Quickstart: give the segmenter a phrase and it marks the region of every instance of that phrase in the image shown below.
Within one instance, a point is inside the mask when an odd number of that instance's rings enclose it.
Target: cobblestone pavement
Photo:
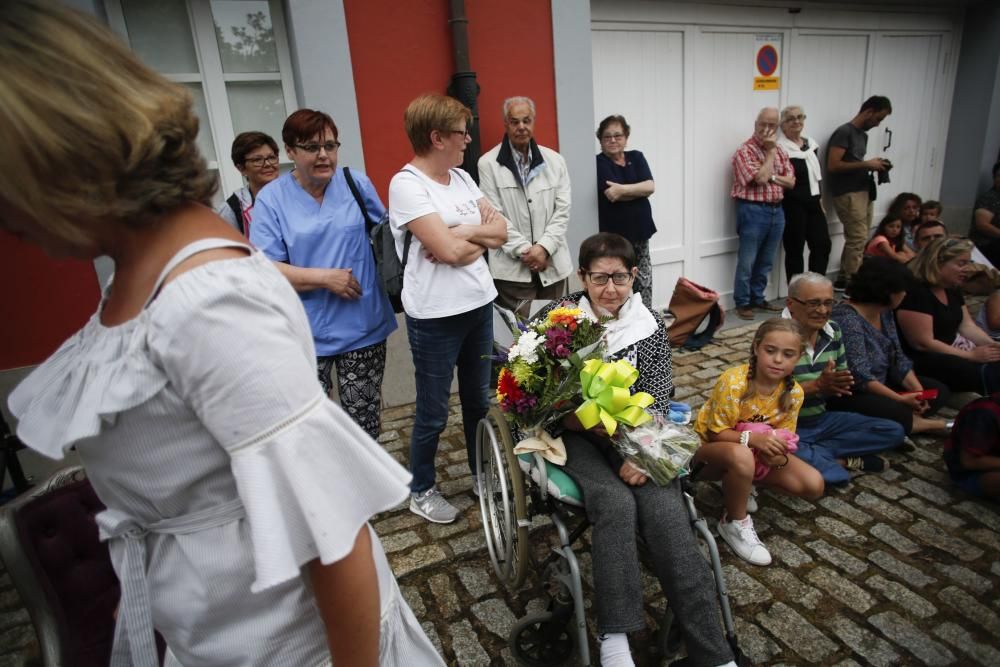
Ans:
[[[742,648],[757,665],[1000,665],[1000,505],[980,501],[952,489],[942,462],[940,438],[914,436],[915,451],[888,455],[893,467],[883,474],[858,476],[847,487],[831,490],[816,503],[761,493],[756,528],[775,558],[771,567],[754,567],[735,557],[720,540],[720,550]],[[450,665],[513,665],[505,638],[518,618],[544,607],[543,583],[534,572],[520,591],[508,591],[495,579],[487,556],[477,502],[472,495],[457,403],[442,440],[438,466],[440,488],[463,512],[456,524],[431,525],[402,507],[378,516],[374,521],[408,602]],[[679,398],[699,407],[722,369],[746,359],[754,324],[721,332],[713,344],[696,353],[675,353],[674,372]],[[0,573],[0,667],[20,664],[19,656],[31,650],[34,636],[7,575]],[[381,442],[402,464],[406,462],[413,406],[403,406],[385,411]],[[713,484],[699,484],[697,506],[713,527],[721,511],[721,494]],[[556,537],[546,517],[537,517],[532,532],[533,553],[540,557]],[[646,598],[651,626],[665,604],[655,580],[647,575]],[[577,551],[584,571],[589,605],[591,600],[589,547],[586,534]]]

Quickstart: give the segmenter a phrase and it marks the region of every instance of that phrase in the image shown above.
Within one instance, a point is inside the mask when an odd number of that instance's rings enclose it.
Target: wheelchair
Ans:
[[[508,589],[515,591],[523,585],[530,567],[541,574],[548,598],[545,610],[527,615],[516,623],[509,633],[508,642],[514,660],[527,667],[550,667],[566,663],[575,655],[579,665],[591,665],[581,571],[572,546],[589,527],[581,492],[568,473],[536,454],[514,454],[514,435],[504,413],[495,404],[477,426],[475,463],[480,482],[479,504],[489,557],[496,576]],[[694,504],[693,473],[679,478],[691,527],[707,547],[719,598],[725,636],[739,665],[745,662],[739,649],[717,545],[704,518],[699,516]],[[559,544],[539,563],[531,563],[529,533],[534,517],[548,516],[556,530]],[[679,629],[668,606],[664,618],[660,620],[654,649],[661,659],[670,659],[679,653],[682,642]]]

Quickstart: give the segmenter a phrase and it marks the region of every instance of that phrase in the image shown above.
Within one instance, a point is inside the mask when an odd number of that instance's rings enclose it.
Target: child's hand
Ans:
[[[754,449],[758,450],[765,460],[775,457],[783,457],[787,451],[787,446],[786,441],[772,432],[768,433],[752,433],[749,440],[749,445]]]
[[[763,462],[770,466],[783,466],[788,463],[788,454],[784,453],[775,456],[761,455]]]

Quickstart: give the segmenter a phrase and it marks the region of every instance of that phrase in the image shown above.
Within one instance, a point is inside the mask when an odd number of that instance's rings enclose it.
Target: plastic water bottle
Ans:
[[[677,402],[671,401],[669,404],[669,408],[668,419],[673,423],[685,425],[689,424],[691,420],[692,412],[690,405],[682,402]]]

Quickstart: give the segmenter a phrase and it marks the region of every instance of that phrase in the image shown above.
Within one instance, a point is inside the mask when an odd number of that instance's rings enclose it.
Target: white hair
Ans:
[[[788,286],[788,296],[797,297],[803,285],[823,285],[832,287],[832,282],[824,275],[814,272],[803,272],[792,277]]]
[[[784,123],[791,114],[791,110],[797,109],[804,113],[805,113],[805,109],[801,105],[793,104],[785,107],[781,110],[780,115],[780,122]]]
[[[504,100],[502,107],[503,115],[503,120],[507,119],[510,108],[518,104],[525,104],[529,107],[530,113],[533,118],[536,114],[536,109],[535,104],[532,99],[524,96],[514,96]]]
[[[778,115],[779,111],[777,107],[766,106],[760,109],[760,110],[757,116],[758,121],[765,113],[772,112]]]

